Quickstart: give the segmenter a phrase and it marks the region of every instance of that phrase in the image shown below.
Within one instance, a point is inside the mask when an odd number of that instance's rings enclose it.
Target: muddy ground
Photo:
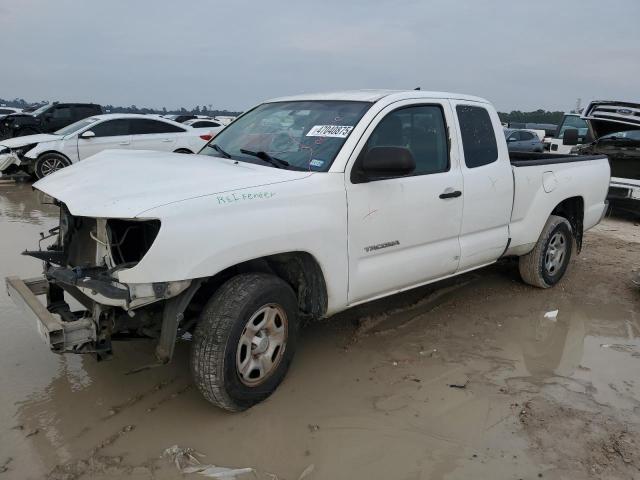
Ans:
[[[181,341],[172,365],[125,376],[126,371],[152,361],[153,343],[131,342],[116,344],[115,359],[97,364],[92,357],[56,356],[46,349],[34,329],[1,290],[0,295],[0,479],[183,478],[174,465],[160,455],[174,444],[201,452],[200,462],[231,467],[252,467],[256,473],[242,478],[311,479],[640,479],[640,291],[630,283],[630,269],[640,266],[640,226],[629,220],[609,218],[585,236],[584,249],[561,284],[550,290],[539,290],[521,284],[514,262],[507,262],[452,280],[356,308],[329,321],[306,326],[292,370],[278,391],[264,403],[240,415],[223,412],[205,403],[191,383],[188,367],[189,341]],[[0,278],[10,274],[31,276],[39,273],[38,261],[17,255],[22,249],[34,246],[40,232],[55,224],[56,208],[41,205],[28,185],[0,185]],[[547,318],[544,313],[558,309],[557,318]]]

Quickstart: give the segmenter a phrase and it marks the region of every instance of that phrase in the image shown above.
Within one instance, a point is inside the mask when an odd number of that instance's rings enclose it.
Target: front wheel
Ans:
[[[294,355],[298,333],[298,311],[296,297],[291,287],[280,278],[269,274],[254,273],[237,275],[218,289],[206,305],[194,334],[191,356],[191,368],[195,383],[206,399],[217,406],[230,411],[245,410],[267,398],[277,387],[285,376]]]
[[[70,165],[69,160],[63,155],[56,153],[46,153],[39,157],[36,162],[34,170],[37,178],[40,179]]]
[[[548,288],[559,282],[567,270],[572,254],[574,242],[574,237],[570,223],[563,217],[551,215],[546,223],[535,247],[531,252],[519,258],[519,269],[521,277],[525,283],[542,288]]]

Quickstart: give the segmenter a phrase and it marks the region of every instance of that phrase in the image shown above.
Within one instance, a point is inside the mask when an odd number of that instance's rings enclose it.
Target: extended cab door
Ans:
[[[93,125],[83,133],[89,132],[93,132],[94,136],[85,138],[81,132],[78,138],[78,158],[82,160],[103,150],[108,149],[123,149],[130,148],[131,144],[130,125],[130,120],[126,119],[114,119],[105,121]]]
[[[512,170],[501,124],[495,110],[486,104],[467,101],[451,101],[457,117],[457,133],[464,187],[463,203],[464,207],[460,236],[461,256],[459,268],[462,271],[490,263],[499,258],[506,249],[509,236],[509,225],[513,203],[514,187]]]
[[[348,212],[349,300],[351,304],[404,289],[455,273],[458,267],[460,248],[458,237],[462,218],[462,177],[459,167],[457,143],[448,139],[448,128],[453,121],[450,105],[445,101],[410,100],[398,102],[384,109],[369,126],[355,150],[346,170]],[[416,163],[416,170],[411,175],[366,181],[359,174],[359,165],[364,154],[370,149],[379,146],[405,147],[411,151]]]
[[[132,120],[133,127],[132,132],[132,144],[134,149],[139,149],[165,151],[172,151],[177,141],[177,134],[184,132],[184,129],[169,123],[157,120],[136,118]]]

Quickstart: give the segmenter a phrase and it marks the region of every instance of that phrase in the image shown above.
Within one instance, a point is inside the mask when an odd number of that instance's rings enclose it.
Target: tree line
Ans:
[[[103,105],[104,111],[110,113],[126,113],[149,114],[189,114],[211,116],[237,116],[242,112],[230,111],[223,109],[217,109],[210,105],[198,105],[192,108],[181,107],[177,109],[157,108],[139,107],[135,105],[125,106],[107,105]],[[17,98],[10,100],[0,98],[0,105],[4,105],[9,107],[24,108],[35,105],[43,105],[50,102],[45,101],[33,102],[29,102],[21,98]]]
[[[237,116],[240,112],[216,109],[210,104],[208,105],[198,105],[192,108],[181,107],[177,109],[139,107],[135,105],[126,106],[104,105],[103,107],[106,112],[115,113],[163,114],[188,114],[212,116]],[[548,111],[541,109],[527,112],[516,110],[509,113],[503,112],[498,112],[500,118],[502,122],[534,123],[542,123],[559,124],[565,112],[557,111]],[[4,105],[19,108],[24,108],[36,104],[44,104],[49,102],[44,101],[36,102],[28,102],[22,98],[18,98],[11,100],[0,99],[0,105]]]

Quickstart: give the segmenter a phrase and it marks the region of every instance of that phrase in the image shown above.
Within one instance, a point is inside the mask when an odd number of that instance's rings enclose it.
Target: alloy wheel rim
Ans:
[[[52,158],[46,159],[42,162],[41,170],[43,177],[48,175],[64,167],[63,163],[60,159],[56,158]]]
[[[288,323],[286,314],[283,308],[276,304],[267,304],[256,311],[251,317],[245,326],[238,343],[236,357],[236,365],[238,376],[243,384],[253,387],[265,381],[277,368],[284,355],[288,331]]]
[[[567,250],[567,240],[564,234],[560,232],[556,232],[552,237],[547,248],[545,256],[545,270],[550,275],[556,275],[562,266],[566,256]]]

